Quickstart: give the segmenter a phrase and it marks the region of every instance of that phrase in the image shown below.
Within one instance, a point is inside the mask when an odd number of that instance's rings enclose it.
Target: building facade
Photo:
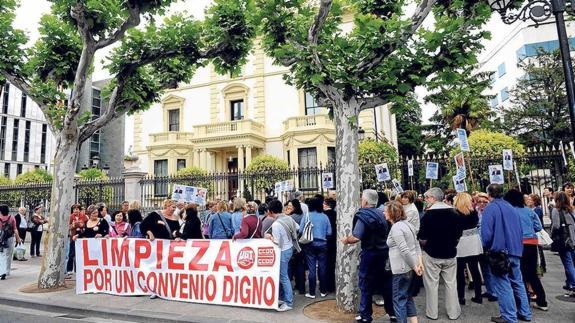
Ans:
[[[0,175],[13,179],[20,174],[38,168],[50,170],[54,151],[54,138],[50,130],[42,112],[36,104],[16,87],[6,81],[0,100],[1,104],[0,123]]]
[[[504,108],[510,104],[510,92],[515,86],[518,79],[525,76],[523,70],[517,66],[520,61],[537,55],[538,48],[542,48],[549,52],[559,49],[558,36],[554,20],[552,19],[537,27],[530,21],[507,25],[502,22],[499,16],[495,14],[486,27],[492,34],[492,39],[485,42],[485,48],[479,57],[480,66],[479,71],[484,72],[495,72],[492,76],[492,89],[486,94],[495,95],[490,104],[492,108]],[[567,31],[571,47],[575,49],[575,22],[567,22]]]
[[[214,172],[223,172],[246,169],[253,158],[261,154],[269,154],[287,161],[291,167],[311,167],[333,163],[335,159],[335,134],[334,123],[329,117],[326,109],[318,106],[312,95],[285,83],[283,75],[288,72],[286,68],[274,65],[272,61],[256,43],[255,47],[239,77],[233,78],[216,74],[211,66],[199,69],[190,83],[166,92],[160,103],[152,106],[149,110],[137,114],[131,118],[127,127],[132,133],[132,142],[127,141],[126,146],[133,146],[133,151],[139,158],[141,168],[150,174],[159,175],[175,174],[181,168],[195,166]],[[397,147],[395,118],[386,106],[364,111],[359,116],[359,125],[369,137],[387,141]]]

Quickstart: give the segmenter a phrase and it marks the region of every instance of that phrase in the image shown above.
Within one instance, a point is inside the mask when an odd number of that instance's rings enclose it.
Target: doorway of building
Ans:
[[[238,172],[238,160],[237,158],[233,158],[230,160],[228,160],[228,200],[232,200],[232,197],[236,196],[239,184],[238,175],[237,170]]]

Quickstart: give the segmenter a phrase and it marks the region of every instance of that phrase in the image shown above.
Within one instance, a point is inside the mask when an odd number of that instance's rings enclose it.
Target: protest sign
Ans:
[[[280,193],[283,192],[292,191],[293,189],[293,180],[285,180],[287,181],[276,182],[274,186],[276,192]]]
[[[458,138],[461,150],[465,152],[469,152],[470,151],[470,147],[468,141],[466,130],[461,128],[458,128],[457,131],[457,138]]]
[[[322,173],[323,184],[323,188],[326,189],[330,189],[334,187],[333,184],[333,173]]]
[[[490,165],[488,168],[489,172],[490,182],[492,184],[504,184],[503,168],[502,165]]]
[[[434,162],[427,162],[426,165],[426,179],[438,179],[438,163]]]
[[[172,199],[178,202],[189,203],[193,203],[204,206],[206,202],[207,189],[203,188],[199,188],[190,186],[175,184],[172,193]]]
[[[404,191],[400,183],[397,179],[393,179],[392,182],[393,187],[397,194],[405,192]]]
[[[274,309],[278,307],[280,254],[279,248],[267,239],[254,239],[233,241],[227,240],[198,240],[176,241],[157,239],[153,241],[138,239],[110,238],[112,239],[81,239],[75,242],[77,272],[76,277],[76,294],[101,293],[126,296],[135,295],[155,295],[168,300],[270,309]]]
[[[407,162],[408,172],[408,176],[414,176],[414,169],[413,160],[408,160]]]
[[[466,176],[466,172],[464,156],[463,152],[460,153],[454,156],[454,158],[456,166],[456,176],[460,179],[465,178]]]
[[[456,192],[466,192],[467,190],[466,182],[465,181],[465,177],[459,179],[457,175],[452,177],[453,181]]]
[[[505,170],[512,171],[513,169],[513,157],[512,150],[510,149],[504,149],[503,152],[503,169]]]
[[[391,176],[388,168],[387,163],[381,163],[383,164],[375,165],[375,169],[377,177],[377,181],[380,182],[387,181],[391,180]]]

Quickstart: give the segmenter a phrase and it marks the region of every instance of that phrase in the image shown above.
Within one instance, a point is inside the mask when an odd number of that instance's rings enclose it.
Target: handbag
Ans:
[[[565,219],[565,215],[563,211],[560,211],[559,216],[560,224],[559,229],[553,230],[552,235],[552,239],[553,241],[551,245],[551,251],[555,252],[559,252],[568,249],[574,249],[574,242],[571,238],[569,234],[569,229]]]
[[[495,275],[500,276],[510,273],[511,269],[511,265],[508,258],[507,251],[503,250],[497,251],[492,251],[490,250],[486,252],[488,263],[492,273]],[[505,226],[505,217],[501,209],[498,204],[501,213],[502,221],[503,226]]]
[[[218,218],[225,232],[227,238],[230,239],[234,236],[229,232],[228,228],[224,225],[224,224],[219,213],[217,213]]]
[[[553,241],[547,232],[544,229],[537,232],[538,241],[538,245],[541,246],[547,246],[552,244],[553,242]]]
[[[304,245],[313,242],[313,225],[311,222],[310,217],[308,212],[306,223],[304,225],[303,232],[302,230],[302,235],[299,240],[299,243]]]

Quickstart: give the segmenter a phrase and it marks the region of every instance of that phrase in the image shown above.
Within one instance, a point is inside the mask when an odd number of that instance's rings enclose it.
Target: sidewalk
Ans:
[[[36,258],[25,262],[13,262],[13,271],[8,280],[0,282],[0,304],[10,305],[47,311],[61,311],[73,314],[88,315],[119,320],[146,322],[288,322],[296,323],[317,322],[306,317],[303,313],[304,306],[321,299],[310,300],[300,295],[296,295],[294,301],[295,308],[291,311],[280,313],[274,311],[225,306],[209,305],[152,299],[146,296],[138,297],[124,297],[100,294],[78,295],[72,290],[49,293],[32,294],[19,292],[20,288],[36,281],[41,259]],[[550,323],[575,322],[575,303],[560,301],[556,297],[563,294],[564,274],[559,257],[549,252],[545,252],[549,270],[542,279],[547,294],[550,310],[546,313],[533,308],[533,322]],[[471,292],[467,293],[467,305],[462,307],[462,316],[456,322],[488,322],[490,317],[498,314],[497,303],[490,303],[486,301],[481,305],[470,302]],[[425,302],[425,293],[423,289],[416,301],[420,322],[454,322],[447,319],[443,306],[444,302],[440,299],[439,321],[425,320],[424,306]],[[385,318],[374,322],[389,322]],[[443,294],[443,289],[440,290],[440,298]]]

